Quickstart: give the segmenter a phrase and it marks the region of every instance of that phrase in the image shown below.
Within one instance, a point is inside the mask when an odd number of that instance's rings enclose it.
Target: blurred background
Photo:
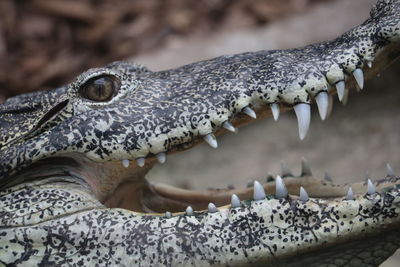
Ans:
[[[375,0],[159,0],[122,0],[118,1],[94,0],[30,0],[24,1],[0,0],[0,103],[8,97],[26,92],[49,89],[69,82],[79,73],[89,68],[103,65],[115,60],[128,59],[144,64],[153,70],[159,70],[217,56],[255,50],[291,48],[334,38],[366,19]],[[229,134],[219,137],[219,148],[214,150],[206,145],[201,145],[190,151],[169,157],[166,164],[157,166],[148,174],[151,182],[161,182],[192,189],[223,188],[228,186],[243,187],[254,178],[264,182],[267,174],[280,175],[280,162],[285,161],[292,169],[295,174],[299,174],[301,157],[307,158],[311,165],[315,176],[322,177],[325,170],[329,171],[335,182],[342,183],[364,180],[367,171],[372,180],[385,177],[385,163],[390,162],[396,173],[400,173],[400,99],[399,80],[400,64],[397,63],[377,77],[367,82],[364,90],[360,93],[352,92],[348,103],[345,107],[335,99],[332,116],[322,123],[314,107],[310,132],[304,141],[299,141],[296,120],[293,112],[282,113],[278,122],[269,119],[241,128],[238,134]],[[399,256],[394,256],[381,266],[399,266]]]
[[[157,49],[178,38],[207,38],[209,35],[233,30],[259,27],[306,10],[316,3],[330,1],[328,0],[279,0],[257,1],[225,0],[121,0],[117,1],[103,0],[30,0],[24,1],[0,0],[0,97],[8,97],[19,93],[58,86],[69,81],[82,71],[94,66],[100,66],[112,61],[124,59]]]

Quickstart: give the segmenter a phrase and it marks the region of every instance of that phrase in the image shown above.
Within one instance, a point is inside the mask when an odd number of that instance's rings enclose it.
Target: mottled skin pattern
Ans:
[[[390,256],[399,245],[398,229],[389,229],[394,224],[398,224],[400,192],[399,188],[371,196],[358,196],[355,200],[347,201],[340,198],[333,201],[314,199],[305,203],[291,199],[278,200],[268,196],[265,200],[244,203],[240,208],[221,209],[218,213],[199,212],[193,216],[178,215],[169,219],[162,216],[146,216],[121,209],[107,209],[89,194],[77,188],[69,188],[63,184],[55,185],[44,182],[24,184],[1,194],[1,230],[0,235],[2,242],[1,263],[23,263],[51,265],[68,264],[84,265],[88,263],[115,266],[115,264],[128,265],[132,264],[144,266],[167,265],[236,265],[261,262],[266,263],[299,265],[310,259],[293,256],[322,246],[331,239],[335,239],[335,243],[348,242],[352,236],[372,234],[377,235],[385,231],[390,231],[396,235],[383,238],[385,246],[380,245],[371,252],[365,249],[362,245],[372,246],[365,237],[361,243],[346,250],[335,253],[335,259],[323,259],[338,266],[351,266],[352,261],[361,263],[351,250],[365,252],[360,261],[373,265],[380,263],[382,256]],[[318,256],[319,262],[308,262],[309,266],[325,266]],[[396,183],[400,177],[393,177],[391,182]],[[352,257],[340,257],[348,253]]]
[[[377,183],[377,193],[365,194],[366,184],[361,185],[352,201],[332,193],[330,198],[312,198],[305,203],[292,196],[278,199],[270,195],[263,200],[242,202],[242,207],[221,207],[218,212],[196,212],[191,216],[179,212],[170,218],[160,214],[143,214],[125,209],[109,208],[104,204],[123,182],[140,181],[154,162],[154,156],[161,152],[169,153],[190,148],[209,133],[220,133],[221,125],[228,120],[238,124],[245,123],[247,119],[239,113],[247,106],[253,107],[260,116],[266,115],[267,104],[278,103],[285,109],[301,103],[311,104],[320,92],[333,93],[332,86],[343,80],[351,82],[350,75],[357,69],[365,69],[368,62],[373,62],[374,68],[365,73],[371,75],[379,71],[399,55],[400,29],[400,0],[379,0],[367,21],[334,40],[297,49],[255,52],[216,58],[161,72],[153,72],[141,66],[123,62],[115,62],[103,68],[91,69],[79,76],[72,84],[53,90],[14,97],[0,106],[0,263],[7,265],[130,265],[150,266],[161,265],[241,265],[251,263],[291,266],[303,265],[314,266],[376,266],[399,248],[400,204],[399,177],[389,176]],[[108,102],[95,102],[81,96],[79,88],[89,80],[103,74],[115,76],[121,83],[118,91]],[[132,175],[119,168],[121,160],[132,159],[147,158],[147,164]],[[298,190],[299,186],[310,187],[307,178],[287,180]],[[339,190],[343,187],[315,182],[319,189]]]

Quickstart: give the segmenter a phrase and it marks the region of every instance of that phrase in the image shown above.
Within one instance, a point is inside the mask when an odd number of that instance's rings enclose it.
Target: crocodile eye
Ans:
[[[105,102],[111,100],[112,97],[115,96],[120,86],[120,82],[115,76],[107,75],[102,75],[90,79],[83,84],[80,88],[79,91],[82,96],[87,99],[98,102]]]

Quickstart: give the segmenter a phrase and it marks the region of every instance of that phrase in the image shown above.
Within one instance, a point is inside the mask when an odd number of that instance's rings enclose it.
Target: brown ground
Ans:
[[[42,1],[20,1],[2,0],[0,6],[0,98],[22,92],[61,85],[86,68],[104,64],[111,61],[132,56],[138,61],[154,69],[161,69],[223,54],[252,50],[294,47],[334,37],[365,19],[374,0],[318,0],[233,1],[225,0],[177,0],[157,1],[143,0],[133,2],[126,0],[112,6],[106,1],[69,1],[62,0]],[[368,170],[373,180],[385,175],[384,164],[389,161],[396,172],[400,172],[400,93],[398,89],[400,64],[396,64],[380,77],[368,82],[364,91],[351,94],[348,106],[343,106],[336,101],[332,115],[323,123],[314,112],[309,134],[303,142],[298,140],[296,120],[292,113],[282,114],[277,123],[270,119],[242,128],[237,135],[231,134],[219,138],[219,149],[214,150],[203,144],[191,151],[168,158],[166,165],[156,167],[150,174],[150,181],[159,181],[190,188],[224,187],[230,184],[243,188],[250,179],[263,180],[267,173],[279,174],[279,162],[285,160],[298,174],[301,156],[308,159],[316,176],[321,176],[324,170],[329,170],[336,182],[361,181]],[[395,258],[391,258],[383,266],[399,266]],[[318,5],[314,2],[326,2],[326,5]]]

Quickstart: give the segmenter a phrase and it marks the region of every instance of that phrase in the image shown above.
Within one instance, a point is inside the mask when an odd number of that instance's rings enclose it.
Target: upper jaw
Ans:
[[[331,95],[337,92],[340,100],[344,101],[349,87],[363,88],[365,79],[378,73],[399,55],[399,44],[387,41],[375,40],[376,36],[364,29],[371,26],[367,23],[330,42],[314,45],[299,49],[267,52],[263,51],[219,58],[192,64],[176,69],[160,72],[148,72],[137,76],[140,85],[133,94],[134,102],[144,106],[141,110],[135,104],[129,115],[133,117],[129,124],[140,123],[143,127],[139,129],[135,126],[129,128],[137,139],[129,145],[129,155],[113,159],[126,160],[137,160],[139,166],[143,165],[144,160],[156,156],[163,162],[166,153],[187,149],[203,140],[215,148],[219,145],[214,136],[221,134],[226,130],[234,132],[236,127],[266,116],[274,116],[277,120],[280,111],[293,108],[298,118],[300,140],[305,138],[310,124],[310,104],[316,102],[322,120],[329,115]],[[140,110],[144,111],[139,116],[136,112]]]
[[[218,114],[218,104],[214,105],[204,113],[194,113],[188,120],[185,116],[191,112],[186,111],[183,104],[179,106],[179,99],[174,107],[171,103],[172,107],[166,115],[161,109],[159,114],[151,113],[151,125],[157,125],[154,132],[150,128],[143,131],[151,136],[138,142],[146,145],[129,150],[129,154],[116,159],[122,160],[122,164],[131,164],[130,161],[136,160],[138,166],[143,166],[147,161],[156,159],[161,163],[165,162],[166,155],[191,148],[200,142],[204,141],[214,148],[218,147],[216,136],[228,132],[236,132],[238,127],[262,118],[273,116],[277,121],[280,112],[293,109],[298,118],[299,134],[300,139],[304,139],[310,126],[311,115],[310,104],[315,102],[322,120],[329,116],[332,95],[336,93],[341,101],[346,101],[345,96],[351,87],[363,88],[364,80],[374,76],[385,68],[400,55],[400,44],[396,43],[387,46],[383,49],[379,50],[373,62],[367,61],[360,63],[364,68],[356,68],[350,75],[344,74],[344,78],[333,85],[326,84],[327,87],[316,92],[311,88],[304,91],[307,95],[305,102],[287,103],[281,100],[278,95],[276,100],[272,99],[267,103],[259,98],[260,94],[256,91],[250,98],[247,95],[242,108],[233,108],[233,112],[223,108]],[[165,133],[156,134],[162,129],[170,129]],[[178,118],[168,117],[172,114],[179,114]],[[136,136],[141,134],[132,132],[131,134]]]

